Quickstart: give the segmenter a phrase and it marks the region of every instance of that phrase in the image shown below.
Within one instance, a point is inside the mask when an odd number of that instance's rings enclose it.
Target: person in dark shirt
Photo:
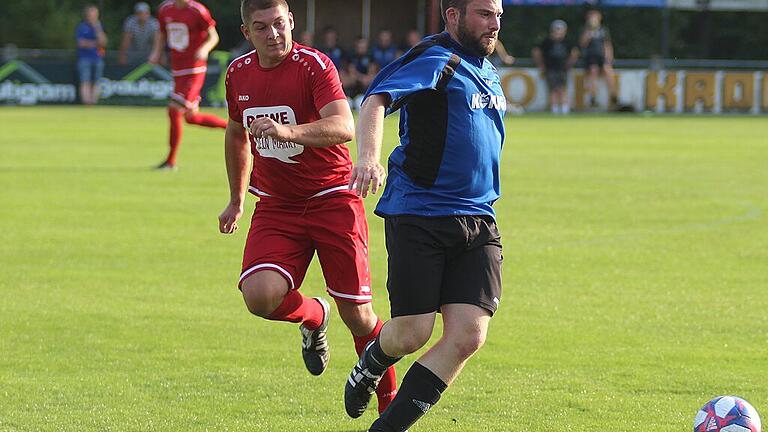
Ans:
[[[347,71],[350,81],[350,85],[346,88],[348,95],[353,98],[364,93],[379,71],[379,67],[376,62],[369,48],[369,44],[367,39],[359,36],[355,42],[353,54],[348,58],[347,67]]]
[[[392,32],[388,30],[381,30],[378,35],[377,40],[372,49],[372,55],[379,68],[383,68],[403,54],[397,48],[393,42]]]
[[[344,68],[344,62],[345,54],[342,48],[338,46],[338,32],[332,27],[326,27],[323,32],[322,36],[322,40],[320,44],[317,48],[331,59],[338,71],[342,71]]]
[[[609,29],[602,25],[602,15],[600,11],[592,9],[586,13],[586,24],[581,34],[579,42],[584,59],[586,76],[585,85],[587,91],[591,98],[590,102],[593,107],[597,106],[596,96],[597,92],[597,81],[601,73],[605,78],[609,91],[612,105],[617,105],[617,91],[614,71],[612,65],[614,61],[614,52]]]
[[[407,32],[406,37],[404,43],[402,47],[402,52],[404,53],[412,48],[422,41],[423,37],[422,33],[415,29],[412,29]]]
[[[348,88],[349,89],[354,86],[354,80],[352,79],[347,71],[346,62],[346,53],[338,44],[338,34],[335,28],[328,26],[323,30],[320,44],[316,48],[326,55],[334,64],[338,72],[343,87],[346,93],[349,94]]]
[[[546,81],[548,88],[551,111],[555,114],[568,114],[570,110],[567,93],[568,73],[578,57],[578,49],[565,39],[567,31],[567,25],[562,19],[551,22],[549,35],[537,46],[533,48],[532,55],[542,76]]]

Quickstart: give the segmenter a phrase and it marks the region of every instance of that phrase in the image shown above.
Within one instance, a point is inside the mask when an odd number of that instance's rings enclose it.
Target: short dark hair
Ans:
[[[441,13],[444,21],[447,21],[446,14],[447,9],[451,8],[455,8],[459,9],[462,14],[465,14],[467,5],[471,0],[441,0]]]
[[[97,5],[92,3],[88,3],[82,7],[81,12],[84,16],[86,14],[88,10],[92,9],[96,9],[98,12],[98,7]]]
[[[286,0],[241,0],[241,5],[240,9],[241,13],[241,18],[244,24],[248,24],[246,21],[246,17],[250,16],[250,14],[257,10],[264,10],[269,9],[280,6],[284,6],[288,10],[289,6]]]

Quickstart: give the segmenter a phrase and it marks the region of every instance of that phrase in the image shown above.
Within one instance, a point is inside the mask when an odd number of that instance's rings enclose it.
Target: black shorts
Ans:
[[[605,57],[600,55],[589,54],[585,56],[585,68],[588,69],[593,65],[597,65],[599,69],[604,66],[605,62]]]
[[[462,216],[433,218],[414,216],[392,216],[386,218],[385,225],[386,245],[388,253],[388,278],[387,283],[392,317],[422,314],[439,311],[442,305],[456,303],[477,305],[489,311],[492,316],[498,307],[501,296],[502,245],[500,236],[493,218],[489,216]]]
[[[546,82],[550,91],[560,89],[566,87],[568,74],[566,70],[548,69],[545,73]]]

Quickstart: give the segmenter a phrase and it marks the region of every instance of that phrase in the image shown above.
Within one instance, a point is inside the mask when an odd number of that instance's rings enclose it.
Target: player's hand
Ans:
[[[151,64],[158,64],[160,59],[160,54],[158,53],[152,52],[148,58],[147,62]]]
[[[270,118],[266,117],[256,118],[251,124],[249,131],[254,138],[271,137],[277,141],[292,142],[292,135],[290,127],[276,122]]]
[[[237,222],[242,215],[243,211],[242,205],[232,204],[230,203],[219,216],[219,229],[222,234],[233,234],[238,228]]]
[[[353,191],[355,194],[364,198],[367,197],[369,188],[372,194],[376,194],[383,184],[386,177],[386,169],[377,161],[360,159],[354,166],[352,170],[349,186],[349,190]]]

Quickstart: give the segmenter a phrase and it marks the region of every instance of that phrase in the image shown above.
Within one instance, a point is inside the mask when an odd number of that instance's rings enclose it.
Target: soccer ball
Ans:
[[[746,401],[738,397],[732,396],[721,396],[711,400],[700,409],[695,417],[693,431],[696,432],[762,432],[760,419],[756,410]]]

